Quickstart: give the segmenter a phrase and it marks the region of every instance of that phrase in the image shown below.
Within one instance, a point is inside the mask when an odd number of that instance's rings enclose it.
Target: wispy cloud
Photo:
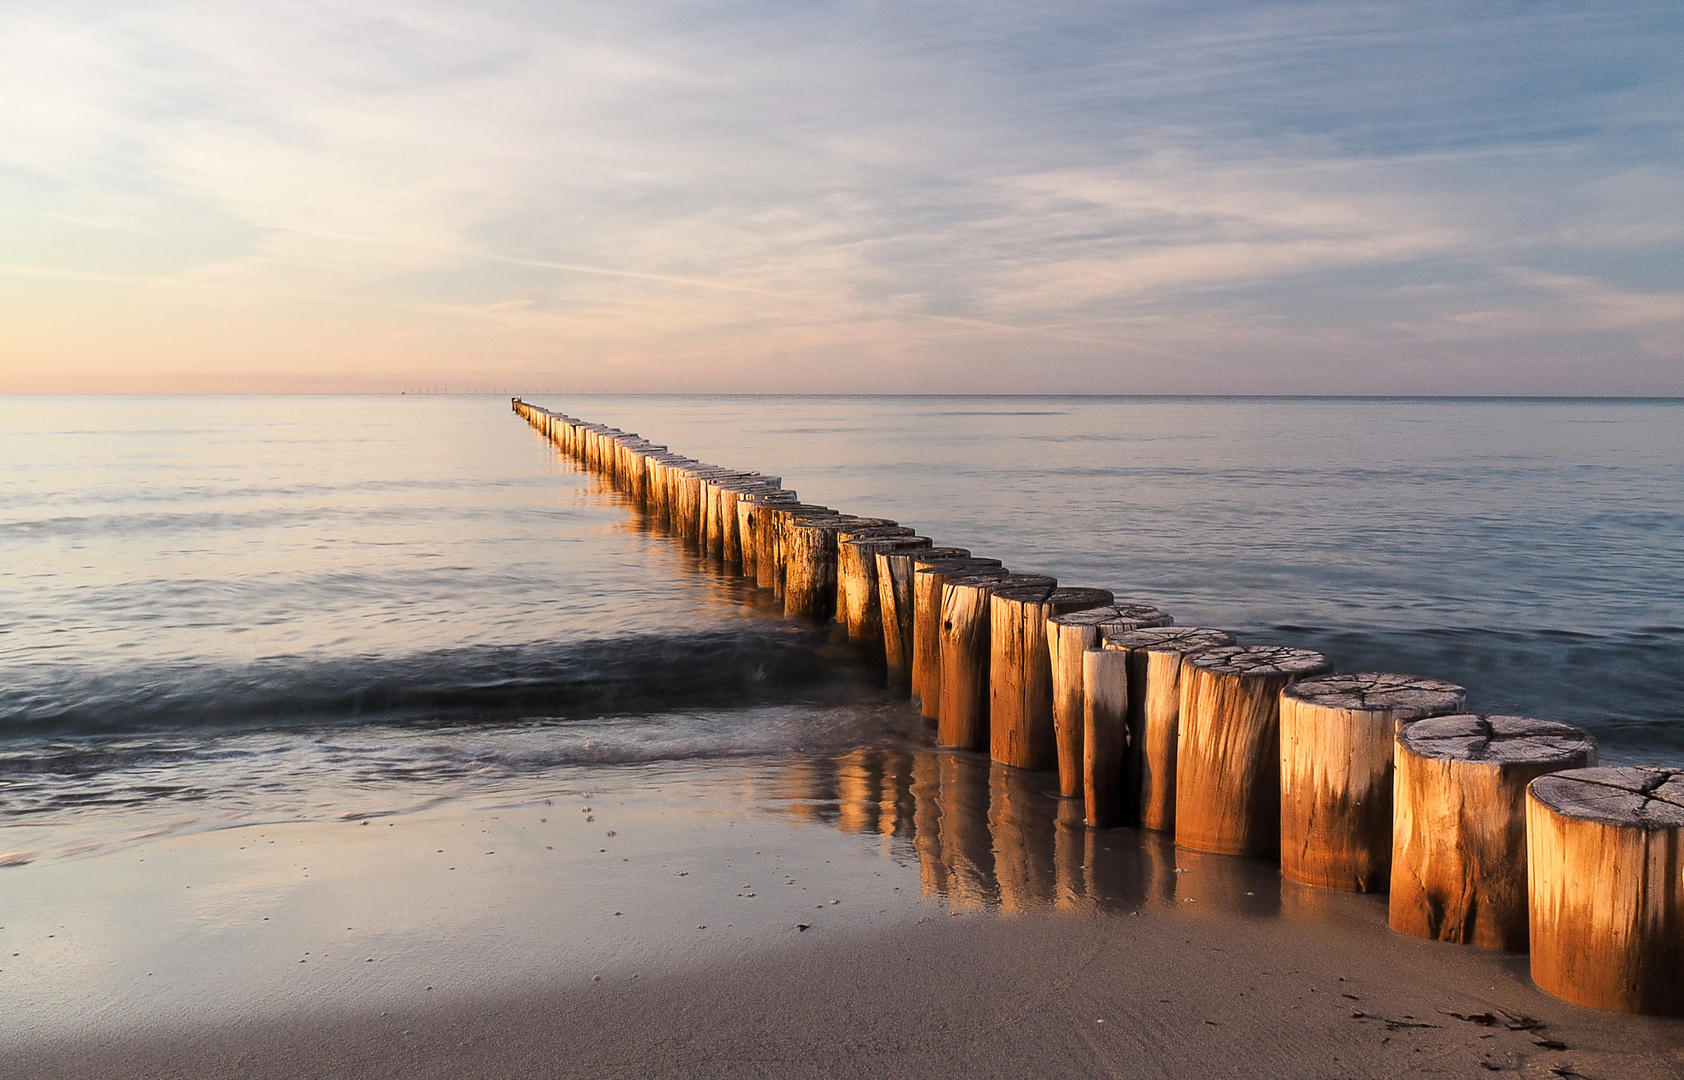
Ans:
[[[193,0],[134,7],[90,2],[0,10],[0,300],[0,389],[70,387],[103,376],[282,373],[298,384],[522,381],[595,389],[1428,390],[1491,392],[1684,392],[1684,238],[1684,79],[1676,53],[1684,16],[1667,4],[1125,4],[511,3],[302,3],[279,8]]]

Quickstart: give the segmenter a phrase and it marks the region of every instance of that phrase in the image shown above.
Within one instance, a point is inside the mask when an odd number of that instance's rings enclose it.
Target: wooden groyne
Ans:
[[[1002,767],[1056,772],[1069,818],[1096,829],[1124,825],[1173,834],[1179,847],[1278,861],[1285,877],[1311,887],[1389,894],[1392,928],[1415,936],[1531,953],[1533,978],[1546,991],[1583,1005],[1659,1015],[1684,1014],[1684,770],[1596,768],[1596,741],[1577,727],[1529,718],[1467,714],[1463,688],[1439,680],[1388,672],[1339,673],[1317,652],[1275,645],[1246,645],[1219,628],[1175,626],[1171,615],[1103,588],[1073,587],[931,539],[898,522],[804,503],[776,477],[699,462],[633,434],[515,400],[512,408],[562,451],[624,494],[653,524],[781,599],[787,617],[841,622],[848,640],[881,663],[889,686],[908,689],[943,747],[986,754]]]

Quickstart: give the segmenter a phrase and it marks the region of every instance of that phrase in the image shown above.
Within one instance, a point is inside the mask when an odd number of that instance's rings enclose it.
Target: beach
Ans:
[[[12,879],[3,940],[9,1007],[0,1024],[0,1074],[8,1077],[575,1076],[925,1076],[949,1070],[995,1076],[1673,1076],[1684,1066],[1684,1023],[1570,1007],[1530,985],[1525,957],[1406,938],[1385,928],[1385,898],[1330,893],[1286,883],[1268,863],[1177,851],[1166,839],[1130,829],[1086,831],[1042,780],[962,755],[907,749],[698,768],[597,773],[589,793],[549,779],[493,799],[322,822],[256,824],[174,838],[139,838],[92,857],[67,858]]]

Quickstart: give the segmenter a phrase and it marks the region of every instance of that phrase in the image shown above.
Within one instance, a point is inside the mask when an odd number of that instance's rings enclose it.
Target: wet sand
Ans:
[[[826,759],[753,761],[589,772],[589,791],[559,771],[522,787],[421,808],[382,808],[366,794],[324,792],[318,818],[140,837],[113,836],[73,822],[5,832],[0,848],[45,853],[0,871],[0,1077],[543,1076],[1486,1076],[1673,1077],[1684,1073],[1684,1022],[1603,1014],[1558,1002],[1530,985],[1525,958],[1408,939],[1386,930],[1384,898],[1323,893],[1284,883],[1268,864],[1178,852],[1164,838],[1131,830],[1089,832],[1041,778],[954,754],[877,747]]]

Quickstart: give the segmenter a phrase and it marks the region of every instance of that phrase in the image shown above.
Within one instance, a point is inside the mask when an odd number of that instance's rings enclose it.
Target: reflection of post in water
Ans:
[[[938,764],[939,851],[944,864],[947,896],[954,907],[986,905],[998,896],[994,875],[995,861],[989,826],[989,767],[983,761],[952,754],[939,754],[936,759]]]
[[[1263,861],[1175,848],[1166,835],[1148,833],[1168,856],[1168,875],[1174,881],[1163,883],[1158,892],[1168,891],[1168,902],[1186,914],[1208,916],[1278,916],[1281,912],[1282,881],[1276,867]]]
[[[885,852],[893,853],[895,839],[912,837],[914,804],[911,790],[914,755],[905,751],[858,747],[836,757],[837,824],[842,831],[857,834],[874,834],[885,838]]]
[[[916,755],[909,751],[881,750],[880,755],[880,783],[878,829],[886,839],[909,839],[913,836],[915,803],[911,791]]]
[[[776,794],[782,811],[798,821],[811,822],[832,822],[837,820],[837,777],[834,763],[826,758],[791,759],[780,776]]]
[[[925,896],[946,894],[948,890],[947,864],[943,856],[941,837],[942,810],[940,785],[941,755],[928,752],[912,754],[910,785],[912,804],[912,838],[919,864],[922,892]]]
[[[858,747],[836,757],[837,824],[842,831],[854,834],[877,831],[878,817],[878,772],[876,766],[876,751]]]
[[[1179,853],[1174,844],[1172,835],[1159,832],[1143,832],[1141,836],[1141,862],[1143,870],[1142,902],[1166,906],[1173,905],[1177,900],[1178,878],[1177,870]]]
[[[1035,774],[995,763],[990,772],[988,823],[993,837],[996,876],[1002,909],[1009,911],[1022,911],[1052,902],[1054,883],[1052,809],[1053,801],[1034,787]]]
[[[1099,833],[1086,827],[1083,799],[1077,798],[1059,798],[1055,804],[1055,818],[1053,824],[1053,860],[1055,872],[1054,905],[1061,908],[1083,909],[1091,907],[1096,898],[1092,868],[1098,865],[1097,852]]]
[[[1281,876],[1275,887],[1271,908],[1285,919],[1312,925],[1321,924],[1355,910],[1367,908],[1382,916],[1386,913],[1387,899],[1384,895],[1360,894],[1300,884]]]
[[[783,604],[754,586],[753,582],[737,575],[722,561],[692,548],[674,544],[654,544],[648,549],[652,555],[661,558],[670,571],[701,579],[709,585],[714,600],[735,608],[739,615],[782,615]],[[625,533],[648,534],[667,532],[666,527],[646,513],[631,514],[613,527]]]

